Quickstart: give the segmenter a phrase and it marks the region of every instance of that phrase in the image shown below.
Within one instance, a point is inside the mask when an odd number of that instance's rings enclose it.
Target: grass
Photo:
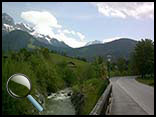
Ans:
[[[136,78],[137,81],[144,84],[154,87],[154,77],[147,76],[143,79],[140,77]]]
[[[68,57],[63,56],[53,53],[51,53],[50,56],[51,56],[51,60],[55,63],[56,63],[56,64],[61,62],[64,61],[68,63],[68,62],[72,62],[76,64],[76,66],[78,66],[82,67],[89,64],[89,63],[75,59]]]

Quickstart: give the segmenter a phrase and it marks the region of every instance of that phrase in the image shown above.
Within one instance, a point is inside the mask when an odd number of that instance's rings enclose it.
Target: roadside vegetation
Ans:
[[[38,111],[34,109],[31,103],[26,99],[15,99],[10,96],[7,92],[6,87],[6,82],[10,76],[16,73],[22,73],[29,77],[32,83],[32,88],[31,95],[36,99],[38,99],[37,92],[41,94],[46,98],[50,92],[56,92],[67,87],[71,87],[76,95],[78,93],[84,96],[83,101],[81,105],[80,111],[79,109],[78,114],[88,114],[92,109],[103,92],[108,84],[108,80],[106,80],[107,74],[106,65],[96,60],[92,63],[90,63],[80,60],[63,56],[49,50],[45,48],[37,49],[30,51],[22,49],[18,52],[11,51],[7,52],[2,52],[2,93],[2,114],[13,115],[34,114],[38,114]]]
[[[132,65],[134,69],[132,69],[134,73],[141,75],[141,77],[138,77],[136,80],[140,82],[154,87],[154,42],[152,40],[147,39],[139,41],[137,45],[136,46],[135,50],[132,57]]]
[[[135,48],[132,54],[131,55],[129,60],[127,60],[123,58],[119,58],[116,62],[112,62],[110,63],[111,69],[111,77],[116,76],[126,76],[133,75],[137,75],[141,76],[137,78],[137,82],[138,81],[145,84],[149,85],[154,86],[154,42],[152,40],[148,39],[143,39],[137,43]]]
[[[136,78],[136,80],[147,85],[154,87],[154,77],[152,76],[145,76],[145,78],[143,79],[140,77]]]
[[[146,39],[144,40],[142,40],[137,43],[135,50],[133,53],[132,60],[133,71],[134,72],[141,75],[142,80],[143,79],[147,76],[145,75],[149,75],[154,76],[154,42],[152,40]]]
[[[126,60],[125,58],[121,57],[119,58],[115,61],[110,63],[110,75],[111,77],[118,76],[128,76],[133,74],[131,70],[131,67],[130,60]]]

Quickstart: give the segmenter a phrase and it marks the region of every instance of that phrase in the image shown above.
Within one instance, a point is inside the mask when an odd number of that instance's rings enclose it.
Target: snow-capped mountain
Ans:
[[[15,25],[15,29],[22,30],[30,33],[34,31],[34,29],[30,26],[27,24],[22,23],[18,23]]]
[[[14,26],[15,25],[14,22],[13,18],[8,15],[9,14],[3,13],[2,16],[2,31],[5,32],[9,32],[14,30],[15,29]]]
[[[6,13],[3,13],[2,16],[2,24],[7,24],[13,26],[15,25],[14,22],[13,18]]]
[[[57,47],[69,47],[68,45],[61,41],[58,41],[60,40],[54,38],[47,35],[44,35],[37,32],[29,25],[24,23],[16,23],[15,25],[14,20],[14,19],[6,13],[3,13],[2,16],[2,35],[4,35],[14,30],[21,30],[28,33],[34,37],[37,38],[35,39],[45,44],[51,45]]]
[[[31,34],[31,35],[35,37],[35,38],[41,42],[45,43],[46,44],[56,45],[56,39],[58,44],[59,42],[57,39],[53,38],[49,37],[51,36],[41,34],[35,31],[29,33]]]
[[[6,32],[10,32],[14,30],[20,30],[25,31],[30,33],[30,32],[34,31],[32,27],[27,24],[21,23],[16,23],[15,25],[14,19],[6,13],[3,13],[2,16],[2,31]]]
[[[125,37],[115,37],[113,38],[107,38],[101,41],[98,40],[90,41],[84,46],[86,46],[98,44],[103,44],[114,41],[115,40],[121,39]]]
[[[103,41],[96,40],[88,42],[85,46],[87,46],[97,44],[101,44],[102,42]]]
[[[10,32],[14,30],[15,30],[14,26],[7,24],[3,24],[2,27],[2,31]]]

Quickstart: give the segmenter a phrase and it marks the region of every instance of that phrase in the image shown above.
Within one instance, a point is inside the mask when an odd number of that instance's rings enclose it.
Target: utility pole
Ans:
[[[107,65],[108,73],[108,78],[110,78],[110,67],[111,55],[107,55],[107,59],[108,63]]]

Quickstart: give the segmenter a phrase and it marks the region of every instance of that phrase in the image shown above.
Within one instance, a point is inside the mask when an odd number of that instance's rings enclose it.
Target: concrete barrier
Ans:
[[[110,104],[110,100],[112,89],[112,84],[110,83],[107,87],[103,94],[102,95],[99,99],[92,111],[91,111],[89,115],[104,115],[108,113],[109,111],[108,107],[109,108],[108,104],[109,106]]]

